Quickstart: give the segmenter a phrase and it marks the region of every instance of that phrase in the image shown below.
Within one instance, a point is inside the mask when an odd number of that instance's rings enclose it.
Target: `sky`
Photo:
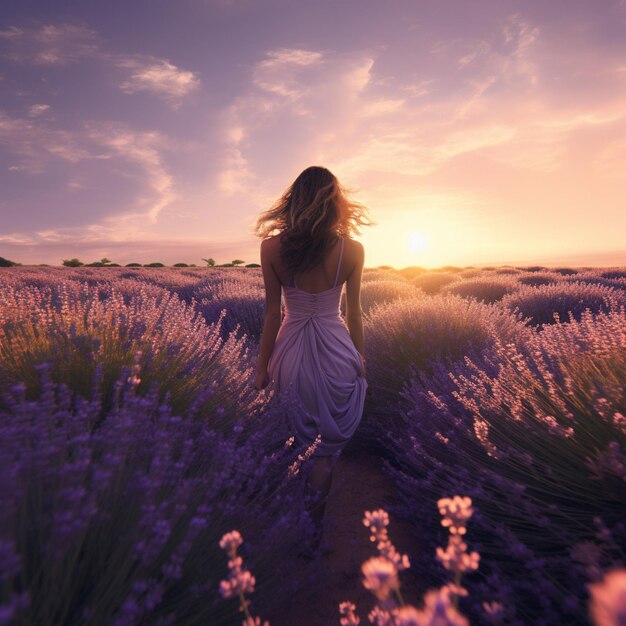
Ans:
[[[203,263],[202,259],[259,261],[259,239],[253,235],[254,223],[307,165],[325,165],[368,209],[374,225],[360,229],[368,266],[523,264],[626,265],[626,0],[143,0],[1,0],[0,25],[0,256],[25,264],[59,264],[68,257],[90,262],[106,257],[116,263]]]

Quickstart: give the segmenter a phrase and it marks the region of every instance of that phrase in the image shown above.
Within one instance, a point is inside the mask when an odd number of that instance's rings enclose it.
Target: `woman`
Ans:
[[[304,170],[271,208],[257,219],[256,234],[261,237],[261,263],[266,292],[265,316],[254,387],[260,391],[273,381],[275,394],[292,393],[302,409],[292,416],[298,441],[311,445],[319,434],[322,439],[315,450],[307,484],[307,506],[316,527],[316,544],[320,537],[326,500],[330,489],[334,462],[355,431],[361,419],[367,386],[365,367],[360,289],[364,258],[363,245],[348,236],[352,230],[358,234],[358,226],[371,225],[363,205],[350,201],[334,175],[327,168],[313,166]],[[344,281],[346,285],[346,324],[340,314],[339,305]],[[285,315],[281,325],[281,287],[285,302]]]

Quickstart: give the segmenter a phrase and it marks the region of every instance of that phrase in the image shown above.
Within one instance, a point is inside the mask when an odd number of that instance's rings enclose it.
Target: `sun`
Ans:
[[[428,241],[426,236],[423,232],[417,231],[413,231],[408,235],[407,244],[408,252],[411,254],[418,254],[424,252],[428,247]]]

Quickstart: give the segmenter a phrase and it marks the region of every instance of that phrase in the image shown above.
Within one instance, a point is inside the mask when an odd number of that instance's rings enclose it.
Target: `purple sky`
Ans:
[[[167,0],[39,2],[3,0],[0,19],[0,255],[18,262],[60,264],[63,258],[78,257],[86,263],[106,256],[116,262],[202,263],[201,257],[258,262],[259,241],[250,233],[255,219],[308,164],[328,165],[369,209],[377,225],[363,231],[367,265],[438,266],[449,264],[516,263],[626,264],[626,0],[380,1]]]

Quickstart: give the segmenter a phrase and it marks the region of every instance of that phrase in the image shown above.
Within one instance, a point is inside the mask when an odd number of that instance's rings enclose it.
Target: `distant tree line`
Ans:
[[[84,263],[77,258],[62,260],[63,266],[72,267],[78,267],[82,266],[89,267],[121,267],[121,265],[111,262],[107,257],[91,263]],[[203,259],[207,267],[236,267],[244,265],[245,261],[237,258],[229,263],[220,264],[216,264],[215,260],[211,258]],[[124,267],[165,267],[165,264],[158,262],[146,263],[148,264],[134,263],[128,263]],[[197,264],[175,263],[171,267],[197,267]],[[249,268],[261,267],[256,263],[251,263],[244,266]]]
[[[121,265],[113,262],[106,257],[90,263],[84,263],[77,258],[67,259],[62,259],[62,265],[68,267],[122,267]],[[236,267],[244,265],[244,261],[240,259],[235,259],[229,263],[217,264],[214,259],[210,258],[204,259],[200,259],[205,262],[207,267]],[[165,267],[165,264],[158,262],[146,263],[148,264],[134,263],[128,263],[123,267]],[[14,262],[0,256],[0,267],[6,267],[21,266],[21,263]],[[197,267],[196,264],[181,263],[174,263],[171,267]],[[248,268],[256,268],[261,266],[256,263],[251,263],[244,266]]]

